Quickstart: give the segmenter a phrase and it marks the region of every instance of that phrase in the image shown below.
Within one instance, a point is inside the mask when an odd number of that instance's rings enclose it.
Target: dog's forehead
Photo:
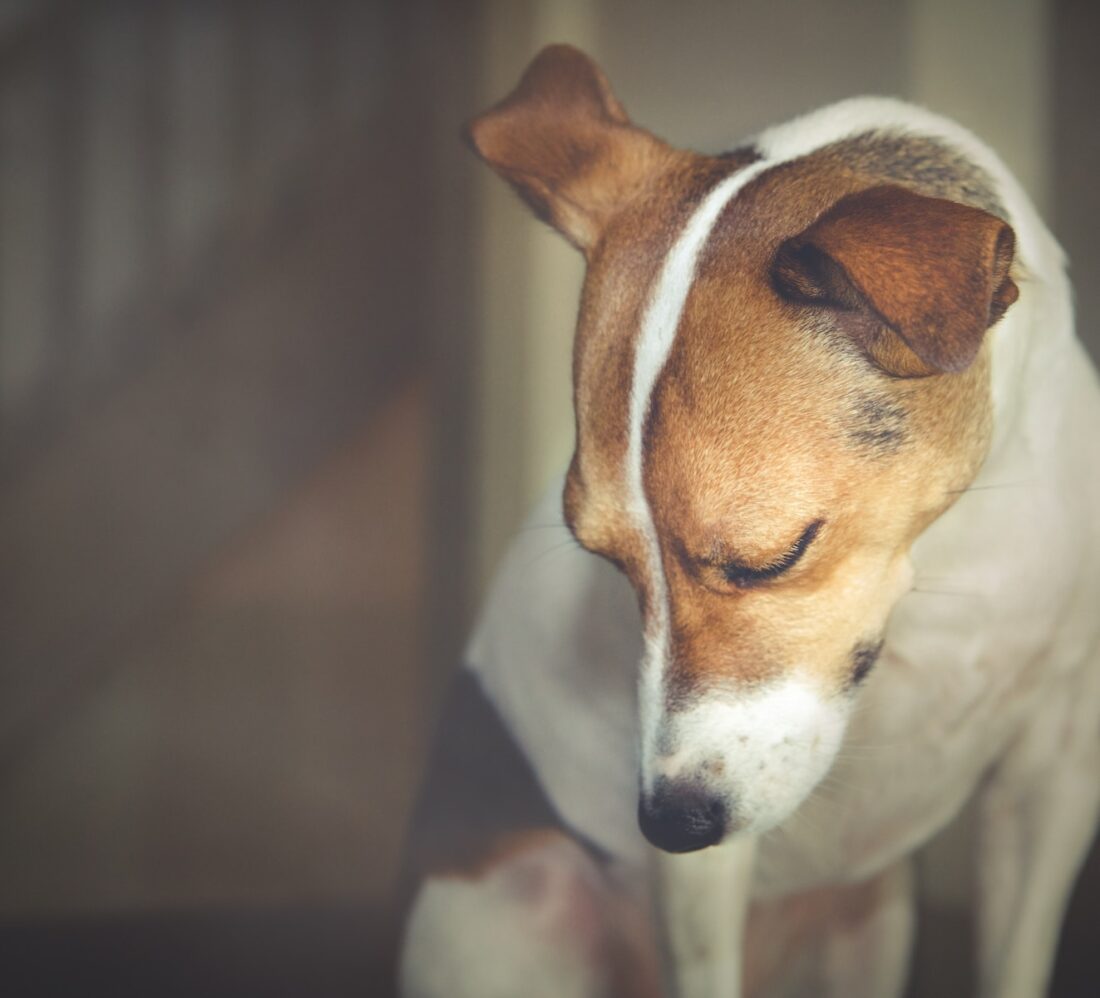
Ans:
[[[823,400],[818,411],[796,404],[774,404],[765,383],[757,392],[745,385],[725,395],[726,418],[717,421],[699,410],[676,406],[675,378],[663,382],[658,419],[651,421],[650,444],[645,463],[645,476],[654,527],[688,555],[702,558],[719,549],[731,548],[746,556],[765,557],[792,544],[810,522],[831,519],[845,506],[844,495],[866,475],[867,469],[845,445],[841,402]],[[783,396],[786,386],[781,382],[769,386],[776,395]]]
[[[717,253],[702,264],[679,325],[678,334],[649,403],[645,429],[647,490],[662,497],[655,505],[663,512],[675,510],[684,528],[737,519],[750,529],[755,524],[782,532],[784,523],[813,520],[832,506],[841,484],[859,480],[869,455],[863,441],[869,429],[880,430],[886,442],[889,428],[904,426],[904,413],[867,364],[811,315],[779,302],[764,278],[753,278]]]
[[[575,376],[580,418],[592,420],[591,431],[598,442],[613,443],[622,436],[621,426],[612,431],[605,424],[606,410],[629,395],[633,382],[635,353],[647,310],[653,306],[661,272],[689,220],[709,191],[725,178],[753,162],[757,153],[749,149],[718,158],[682,153],[636,202],[621,212],[589,258],[579,316],[575,346]]]
[[[754,456],[784,439],[804,441],[832,417],[827,391],[839,398],[849,389],[833,375],[845,368],[843,355],[827,348],[796,322],[770,286],[768,264],[777,246],[859,182],[832,162],[812,160],[770,168],[751,178],[721,208],[703,236],[668,354],[644,404],[646,463],[663,464],[665,478],[692,482],[696,496],[706,496],[709,481],[730,485],[730,469],[741,466],[743,488],[759,494],[763,479],[750,480]],[[667,292],[661,277],[701,202],[720,184],[752,169],[758,155],[748,148],[726,157],[697,157],[682,162],[612,228],[590,263],[581,309],[575,359],[577,442],[572,488],[585,499],[592,520],[622,519],[629,504],[627,484],[632,408],[637,406],[637,352],[643,350],[647,313],[662,306],[659,296]],[[775,456],[766,469],[779,479],[805,465],[809,452],[795,447]],[[724,473],[707,476],[720,465]]]
[[[747,148],[718,158],[683,152],[677,154],[637,201],[621,212],[589,256],[574,349],[574,397],[577,425],[577,442],[566,501],[567,509],[579,514],[582,506],[591,526],[598,525],[602,532],[625,525],[628,505],[627,454],[631,432],[630,411],[637,352],[647,311],[651,307],[662,270],[689,220],[709,191],[726,178],[757,159],[756,151]]]

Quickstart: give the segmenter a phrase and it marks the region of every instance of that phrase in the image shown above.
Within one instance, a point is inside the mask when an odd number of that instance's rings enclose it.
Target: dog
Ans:
[[[959,125],[893,99],[853,98],[766,131],[721,156],[677,150],[631,122],[599,68],[577,49],[555,45],[540,52],[511,95],[467,126],[472,148],[587,259],[574,351],[575,451],[569,468],[520,533],[498,575],[443,720],[430,779],[410,836],[420,875],[400,960],[406,998],[802,995],[883,998],[903,994],[914,926],[911,856],[972,800],[976,817],[977,990],[985,998],[1036,998],[1045,992],[1066,900],[1095,830],[1100,788],[1100,388],[1076,338],[1062,253],[1015,180],[993,153]]]

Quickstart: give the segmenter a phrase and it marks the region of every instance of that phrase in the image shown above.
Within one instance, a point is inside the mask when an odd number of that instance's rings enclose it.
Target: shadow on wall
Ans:
[[[0,702],[0,946],[8,982],[19,994],[246,993],[359,993],[378,976],[382,932],[435,694],[430,664],[439,644],[454,649],[462,610],[462,480],[440,487],[463,453],[462,389],[469,266],[459,257],[442,266],[466,209],[435,210],[443,197],[469,205],[455,123],[471,103],[463,54],[475,22],[462,2],[429,19],[425,6],[353,1],[190,3],[15,4],[0,17],[0,211],[0,590],[4,650]],[[429,543],[454,574],[428,577]]]

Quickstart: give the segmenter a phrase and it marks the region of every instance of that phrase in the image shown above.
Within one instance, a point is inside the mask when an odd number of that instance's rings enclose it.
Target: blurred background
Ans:
[[[765,125],[843,96],[871,92],[910,97],[963,121],[996,147],[1030,190],[1071,256],[1083,338],[1100,353],[1100,127],[1096,124],[1098,8],[1086,0],[761,0],[661,3],[638,0],[275,0],[0,1],[0,971],[5,995],[385,995],[384,967],[392,939],[391,901],[404,831],[438,701],[491,568],[525,508],[563,466],[572,447],[569,354],[581,259],[535,221],[458,143],[459,123],[506,93],[542,43],[571,40],[597,57],[635,119],[675,143],[718,152]],[[965,994],[967,825],[965,819],[924,857],[926,919],[915,988],[925,994]],[[1090,933],[1100,915],[1100,862],[1091,861],[1069,917],[1055,994],[1076,995],[1100,970]],[[958,982],[956,991],[920,989],[930,973]]]

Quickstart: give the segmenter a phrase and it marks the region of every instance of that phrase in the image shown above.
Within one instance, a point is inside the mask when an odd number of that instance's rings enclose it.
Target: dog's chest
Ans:
[[[989,681],[988,670],[980,663],[967,670],[914,673],[902,662],[886,660],[850,729],[835,765],[818,789],[778,831],[764,837],[760,845],[755,890],[760,897],[788,894],[840,879],[860,879],[879,871],[928,840],[959,811],[1019,725],[1020,716],[1039,693],[1039,685],[1025,678],[1008,693]]]

